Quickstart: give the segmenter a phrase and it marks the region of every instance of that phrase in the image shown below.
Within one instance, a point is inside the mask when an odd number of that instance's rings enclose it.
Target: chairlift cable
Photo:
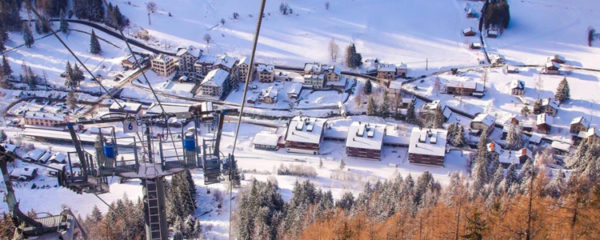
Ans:
[[[233,156],[235,152],[237,143],[238,136],[242,118],[242,116],[246,101],[245,101],[247,93],[248,87],[252,73],[253,68],[256,49],[262,21],[265,5],[266,0],[261,0],[261,3],[259,13],[257,17],[257,23],[254,36],[252,50],[250,58],[248,74],[246,76],[243,93],[241,105],[236,128],[235,135],[233,143],[233,147],[231,155]],[[232,225],[232,191],[233,187],[232,178],[232,162],[229,162],[229,211],[229,229],[228,231],[229,239],[232,239],[231,229]]]

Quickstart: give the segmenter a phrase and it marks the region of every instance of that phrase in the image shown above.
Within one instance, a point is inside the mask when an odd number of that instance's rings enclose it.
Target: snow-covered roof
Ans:
[[[552,68],[550,67],[556,68],[558,68],[556,69],[560,68],[560,64],[552,61],[548,61],[545,66],[547,68]]]
[[[533,143],[538,144],[540,143],[542,139],[542,135],[538,133],[532,133],[532,134],[528,141]]]
[[[315,62],[316,63],[305,63],[304,70],[305,73],[309,73],[311,72],[315,73],[319,73],[323,70],[321,70],[321,66],[320,64]]]
[[[216,64],[218,60],[218,57],[214,55],[206,54],[202,54],[196,61],[196,63],[205,64]]]
[[[156,55],[153,60],[159,62],[166,63],[172,60],[173,59],[169,56],[161,53],[157,55]]]
[[[400,90],[402,89],[402,81],[390,81],[389,89]]]
[[[246,56],[244,56],[238,63],[238,65],[242,65],[243,64],[248,66],[250,63],[250,58]]]
[[[320,144],[321,136],[322,138],[323,128],[327,120],[320,118],[315,118],[296,116],[290,121],[286,138],[286,141],[300,142],[305,143]]]
[[[472,27],[468,27],[464,29],[463,32],[463,33],[467,33],[474,32],[473,28]]]
[[[5,147],[6,152],[15,152],[15,151],[17,147],[17,146],[13,144],[5,143],[4,145],[3,143],[4,149]]]
[[[117,102],[114,102],[109,108],[109,110],[116,111],[132,112],[136,112],[137,113],[141,108],[141,104],[137,103],[129,102],[120,102],[120,106]],[[121,105],[122,107],[122,108],[120,107]]]
[[[302,88],[302,84],[300,83],[292,83],[294,84],[290,85],[289,89],[288,94],[293,95],[298,95],[300,92]]]
[[[262,89],[262,96],[264,97],[268,97],[273,99],[277,98],[278,94],[278,89],[274,88],[274,86],[272,85],[266,89]]]
[[[305,74],[304,77],[304,79],[324,79],[324,74]]]
[[[596,128],[592,127],[593,128],[589,128],[586,132],[581,131],[584,133],[582,134],[580,131],[580,135],[583,135],[583,137],[586,138],[593,136],[595,136],[600,137],[600,132],[598,132]]]
[[[396,66],[393,64],[385,64],[381,63],[377,65],[377,71],[384,72],[396,72]]]
[[[219,64],[224,66],[228,68],[228,69],[232,69],[235,64],[236,64],[237,60],[236,58],[230,56],[224,55],[222,55],[218,57],[217,62],[215,62],[215,64]]]
[[[554,61],[563,61],[563,62],[567,60],[563,57],[563,56],[555,54],[556,55],[554,55],[550,57],[549,56],[549,60]]]
[[[11,171],[10,176],[17,177],[32,177],[35,171],[36,173],[37,169],[37,168],[26,167],[24,168],[16,168]]]
[[[33,160],[37,160],[41,158],[46,152],[46,150],[42,149],[34,149],[30,151],[29,151],[26,156],[25,158]]]
[[[65,115],[60,113],[36,112],[38,111],[27,111],[24,115],[25,118],[32,119],[46,120],[61,121],[65,121]]]
[[[179,58],[180,57],[187,53],[197,58],[200,57],[201,52],[199,48],[194,47],[190,46],[190,47],[183,48],[179,48],[176,54]]]
[[[479,122],[489,127],[494,125],[496,118],[493,116],[489,114],[485,113],[480,113],[471,121],[474,122]]]
[[[383,142],[383,138],[385,134],[386,130],[386,126],[384,125],[370,123],[364,122],[351,122],[353,123],[349,126],[348,133],[346,140],[346,147],[365,149],[377,150],[381,150]]]
[[[161,102],[161,104],[167,114],[184,113],[190,112],[189,111],[192,104],[180,103],[175,103]],[[162,110],[160,106],[157,102],[153,102],[150,106],[146,111],[146,115],[155,115],[162,114]]]
[[[589,123],[585,117],[581,116],[574,118],[570,123],[571,125],[576,124],[581,124],[587,127],[588,125],[589,127]]]
[[[558,102],[553,99],[549,98],[546,98],[542,99],[542,106],[548,106],[552,107],[556,109],[558,108]]]
[[[483,91],[483,85],[475,81],[449,81],[446,83],[446,87],[460,88],[467,89],[473,89],[476,91]]]
[[[511,80],[510,87],[512,89],[516,89],[514,88],[520,89],[524,89],[525,87],[525,82],[521,80],[516,80],[516,79],[512,81]]]
[[[441,156],[445,156],[447,134],[446,130],[439,129],[419,128],[416,127],[412,129],[409,146],[408,153],[418,154],[422,155]]]
[[[569,150],[571,146],[570,144],[558,141],[553,141],[551,145],[552,148],[567,152],[569,152]]]
[[[274,72],[274,67],[273,65],[259,64],[258,64],[256,68],[257,72],[270,72],[270,73]]]
[[[279,136],[273,133],[267,132],[265,131],[261,131],[255,135],[253,140],[253,144],[272,146],[277,146],[279,140]]]
[[[205,86],[209,86],[222,87],[229,75],[229,72],[226,71],[222,69],[214,69],[209,72],[205,77],[201,83],[201,85]]]
[[[441,100],[434,100],[434,101],[424,104],[422,108],[425,110],[435,110],[439,108],[441,109],[443,105],[440,101]]]
[[[61,152],[55,152],[50,158],[49,160],[51,161],[64,162],[66,159],[66,154],[65,154]]]

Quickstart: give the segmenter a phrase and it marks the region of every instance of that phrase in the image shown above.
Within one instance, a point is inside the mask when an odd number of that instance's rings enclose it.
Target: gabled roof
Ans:
[[[559,67],[560,69],[560,64],[555,62],[549,61],[548,61],[545,66],[547,68],[553,67],[558,69]]]
[[[346,147],[365,149],[377,150],[381,150],[383,143],[383,139],[385,135],[386,127],[385,125],[377,124],[362,122],[352,122],[348,130],[348,134],[346,140]]]
[[[246,56],[244,56],[238,63],[238,65],[242,65],[243,64],[248,66],[250,63],[250,58]]]
[[[129,102],[120,102],[119,101],[120,105],[116,102],[114,102],[109,108],[109,110],[117,111],[134,112],[138,112],[141,108],[141,104],[137,103]],[[122,107],[122,108],[120,107],[121,105]]]
[[[524,89],[525,87],[525,82],[521,80],[516,80],[516,79],[512,81],[511,81],[510,85],[511,89]]]
[[[274,72],[274,67],[273,65],[259,64],[258,63],[257,69],[256,67],[257,72],[270,72],[270,73]]]
[[[159,62],[166,63],[172,60],[173,59],[169,56],[161,53],[161,54],[156,55],[153,60]]]
[[[202,86],[204,86],[223,87],[224,82],[225,82],[229,75],[229,72],[226,71],[222,69],[214,69],[209,72],[205,77],[201,83]]]
[[[542,106],[548,106],[552,107],[556,109],[558,108],[558,103],[554,100],[550,98],[546,98],[542,99]]]
[[[24,117],[30,119],[48,120],[57,121],[65,121],[65,115],[60,113],[51,113],[45,112],[31,111],[27,111],[26,113],[25,111]]]
[[[201,53],[200,49],[195,47],[189,46],[191,47],[179,48],[176,54],[176,56],[180,57],[186,54],[189,54],[197,58],[199,58]]]
[[[266,89],[262,89],[262,96],[264,97],[268,97],[273,99],[277,98],[278,94],[278,89],[274,88],[274,86],[270,86],[270,87]]]
[[[277,146],[279,140],[279,136],[276,135],[276,134],[264,131],[261,131],[255,135],[253,140],[253,144],[272,146]]]
[[[396,72],[396,66],[393,64],[385,64],[381,63],[377,65],[377,71],[384,72]]]
[[[320,64],[315,62],[316,63],[305,63],[304,70],[305,73],[311,73],[309,72],[320,73],[322,71],[321,66]]]
[[[588,125],[589,127],[589,123],[585,117],[581,116],[574,118],[570,123],[571,125],[576,124],[581,124],[587,127]]]
[[[480,113],[471,121],[474,122],[479,122],[489,127],[494,125],[496,118],[493,116],[489,114]]]

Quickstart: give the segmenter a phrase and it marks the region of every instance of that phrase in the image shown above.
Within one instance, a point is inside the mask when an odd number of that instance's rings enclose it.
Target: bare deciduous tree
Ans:
[[[149,25],[151,25],[150,16],[151,14],[156,12],[157,8],[157,7],[156,3],[155,3],[151,1],[152,2],[148,2],[146,5],[148,17]]]
[[[206,43],[207,52],[208,52],[208,48],[211,41],[212,43],[212,38],[210,34],[206,33],[203,38],[203,39]]]
[[[334,62],[338,59],[337,58],[339,51],[339,47],[336,43],[334,39],[335,38],[331,38],[330,42],[329,43],[329,48],[328,46],[330,56],[332,61]]]

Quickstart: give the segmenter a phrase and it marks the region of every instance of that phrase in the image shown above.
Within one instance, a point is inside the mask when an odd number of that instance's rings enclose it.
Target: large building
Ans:
[[[188,77],[188,79],[197,79],[194,67],[194,63],[198,60],[202,52],[198,49],[193,47],[189,47],[187,48],[180,48],[177,52],[177,54],[176,54],[179,59],[179,72],[183,75]]]
[[[250,58],[248,57],[243,57],[238,63],[236,67],[237,75],[237,81],[242,82],[244,82],[247,77],[248,74],[250,69]],[[250,78],[250,81],[252,81],[252,78]]]
[[[158,75],[163,76],[168,76],[175,72],[176,70],[176,66],[175,61],[172,57],[162,54],[157,54],[151,61],[151,66],[152,70],[156,72]]]
[[[53,127],[57,125],[66,123],[67,119],[66,115],[58,113],[52,113],[32,111],[27,111],[23,116],[23,120],[25,125],[33,125],[49,127]]]
[[[258,76],[258,80],[261,82],[273,82],[275,74],[274,67],[273,65],[258,64],[256,68],[256,72]]]
[[[379,160],[381,157],[381,152],[383,143],[383,139],[386,134],[386,126],[384,125],[361,122],[353,122],[348,129],[348,134],[346,140],[346,153],[348,156],[365,158],[375,159]]]
[[[295,116],[289,123],[285,139],[286,141],[285,146],[288,152],[293,152],[313,154],[319,154],[320,146],[323,140],[324,127],[327,120],[326,119]]]
[[[197,91],[197,95],[199,92],[201,95],[223,97],[224,92],[227,88],[227,84],[229,80],[229,72],[221,69],[213,69],[206,75]]]
[[[489,135],[493,130],[495,126],[495,124],[496,118],[493,116],[489,114],[479,113],[470,123],[470,125],[471,131],[477,135],[481,134],[483,130],[487,130],[486,134]]]
[[[433,165],[444,166],[444,162],[446,150],[447,131],[439,129],[418,128],[414,127],[412,131],[410,138],[408,152],[408,158],[409,162],[413,163]]]

